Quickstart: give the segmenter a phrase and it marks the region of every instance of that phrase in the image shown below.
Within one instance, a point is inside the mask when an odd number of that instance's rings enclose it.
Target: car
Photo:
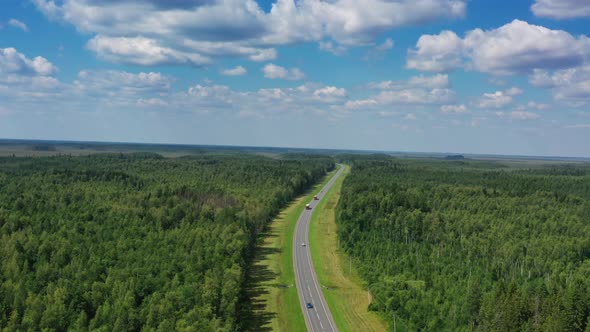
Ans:
[[[309,309],[313,308],[313,304],[311,303],[306,303],[306,307]]]
[[[301,245],[301,246],[305,247],[306,245],[307,244],[303,242]]]

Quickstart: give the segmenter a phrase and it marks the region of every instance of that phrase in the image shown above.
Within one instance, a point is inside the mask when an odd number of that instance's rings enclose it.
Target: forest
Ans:
[[[389,322],[391,331],[590,331],[590,167],[586,164],[525,164],[514,167],[500,162],[461,160],[412,160],[375,156],[347,158],[352,167],[350,175],[345,179],[337,211],[339,245],[351,258],[373,297],[369,309],[377,311]]]
[[[153,153],[110,154],[106,153],[79,157],[0,157],[0,331],[240,331],[242,293],[256,237],[287,202],[317,181],[335,166],[332,159],[319,156],[287,155],[275,159],[245,154],[208,154],[178,158],[165,158]]]

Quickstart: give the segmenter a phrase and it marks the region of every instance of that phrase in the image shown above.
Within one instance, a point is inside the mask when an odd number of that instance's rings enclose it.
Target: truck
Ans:
[[[306,204],[305,208],[307,209],[305,210],[311,210],[312,209],[310,205],[311,204]]]

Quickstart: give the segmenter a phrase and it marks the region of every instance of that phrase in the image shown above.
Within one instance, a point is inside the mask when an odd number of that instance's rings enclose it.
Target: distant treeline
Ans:
[[[534,169],[514,169],[490,162],[418,161],[358,158],[352,161],[352,173],[345,179],[337,211],[338,233],[341,247],[352,256],[373,297],[370,309],[381,312],[397,331],[590,331],[590,167],[582,165],[538,167]]]
[[[52,145],[46,144],[36,144],[38,145],[33,145],[31,148],[31,150],[36,151],[56,151],[56,147]]]
[[[280,160],[251,156],[211,156],[165,159],[155,154],[103,154],[84,157],[0,158],[0,331],[240,331],[239,314],[245,276],[257,235],[288,201],[314,183],[335,166],[332,159],[302,156],[286,156]]]

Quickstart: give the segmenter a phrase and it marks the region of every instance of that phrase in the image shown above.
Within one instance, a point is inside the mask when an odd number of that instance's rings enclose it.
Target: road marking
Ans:
[[[294,265],[297,277],[296,283],[299,287],[302,282],[302,272],[305,276],[305,280],[310,301],[313,305],[313,292],[309,284],[308,274],[310,274],[319,300],[317,303],[321,306],[323,313],[328,321],[331,331],[337,331],[333,323],[333,318],[329,313],[329,309],[321,291],[318,287],[318,282],[311,257],[310,252],[307,248],[302,249],[294,243],[294,247],[293,256],[297,256],[298,260],[294,258]],[[319,204],[314,198],[310,203],[311,210],[304,210],[297,223],[295,238],[300,240],[297,242],[308,242],[309,236],[309,226],[311,222],[311,217],[314,210]],[[315,328],[310,311],[305,302],[305,293],[304,288],[297,287],[301,305],[304,311],[304,316],[306,319],[306,324],[308,331],[315,331]],[[340,166],[339,170],[335,174],[321,190],[318,196],[321,199],[324,195],[324,190],[328,191],[343,172],[345,166]],[[314,310],[322,331],[326,331],[323,325],[317,305],[314,304]],[[303,272],[306,265],[309,267],[308,273]],[[301,256],[308,258],[307,264]],[[301,241],[301,236],[304,236],[304,240]]]

